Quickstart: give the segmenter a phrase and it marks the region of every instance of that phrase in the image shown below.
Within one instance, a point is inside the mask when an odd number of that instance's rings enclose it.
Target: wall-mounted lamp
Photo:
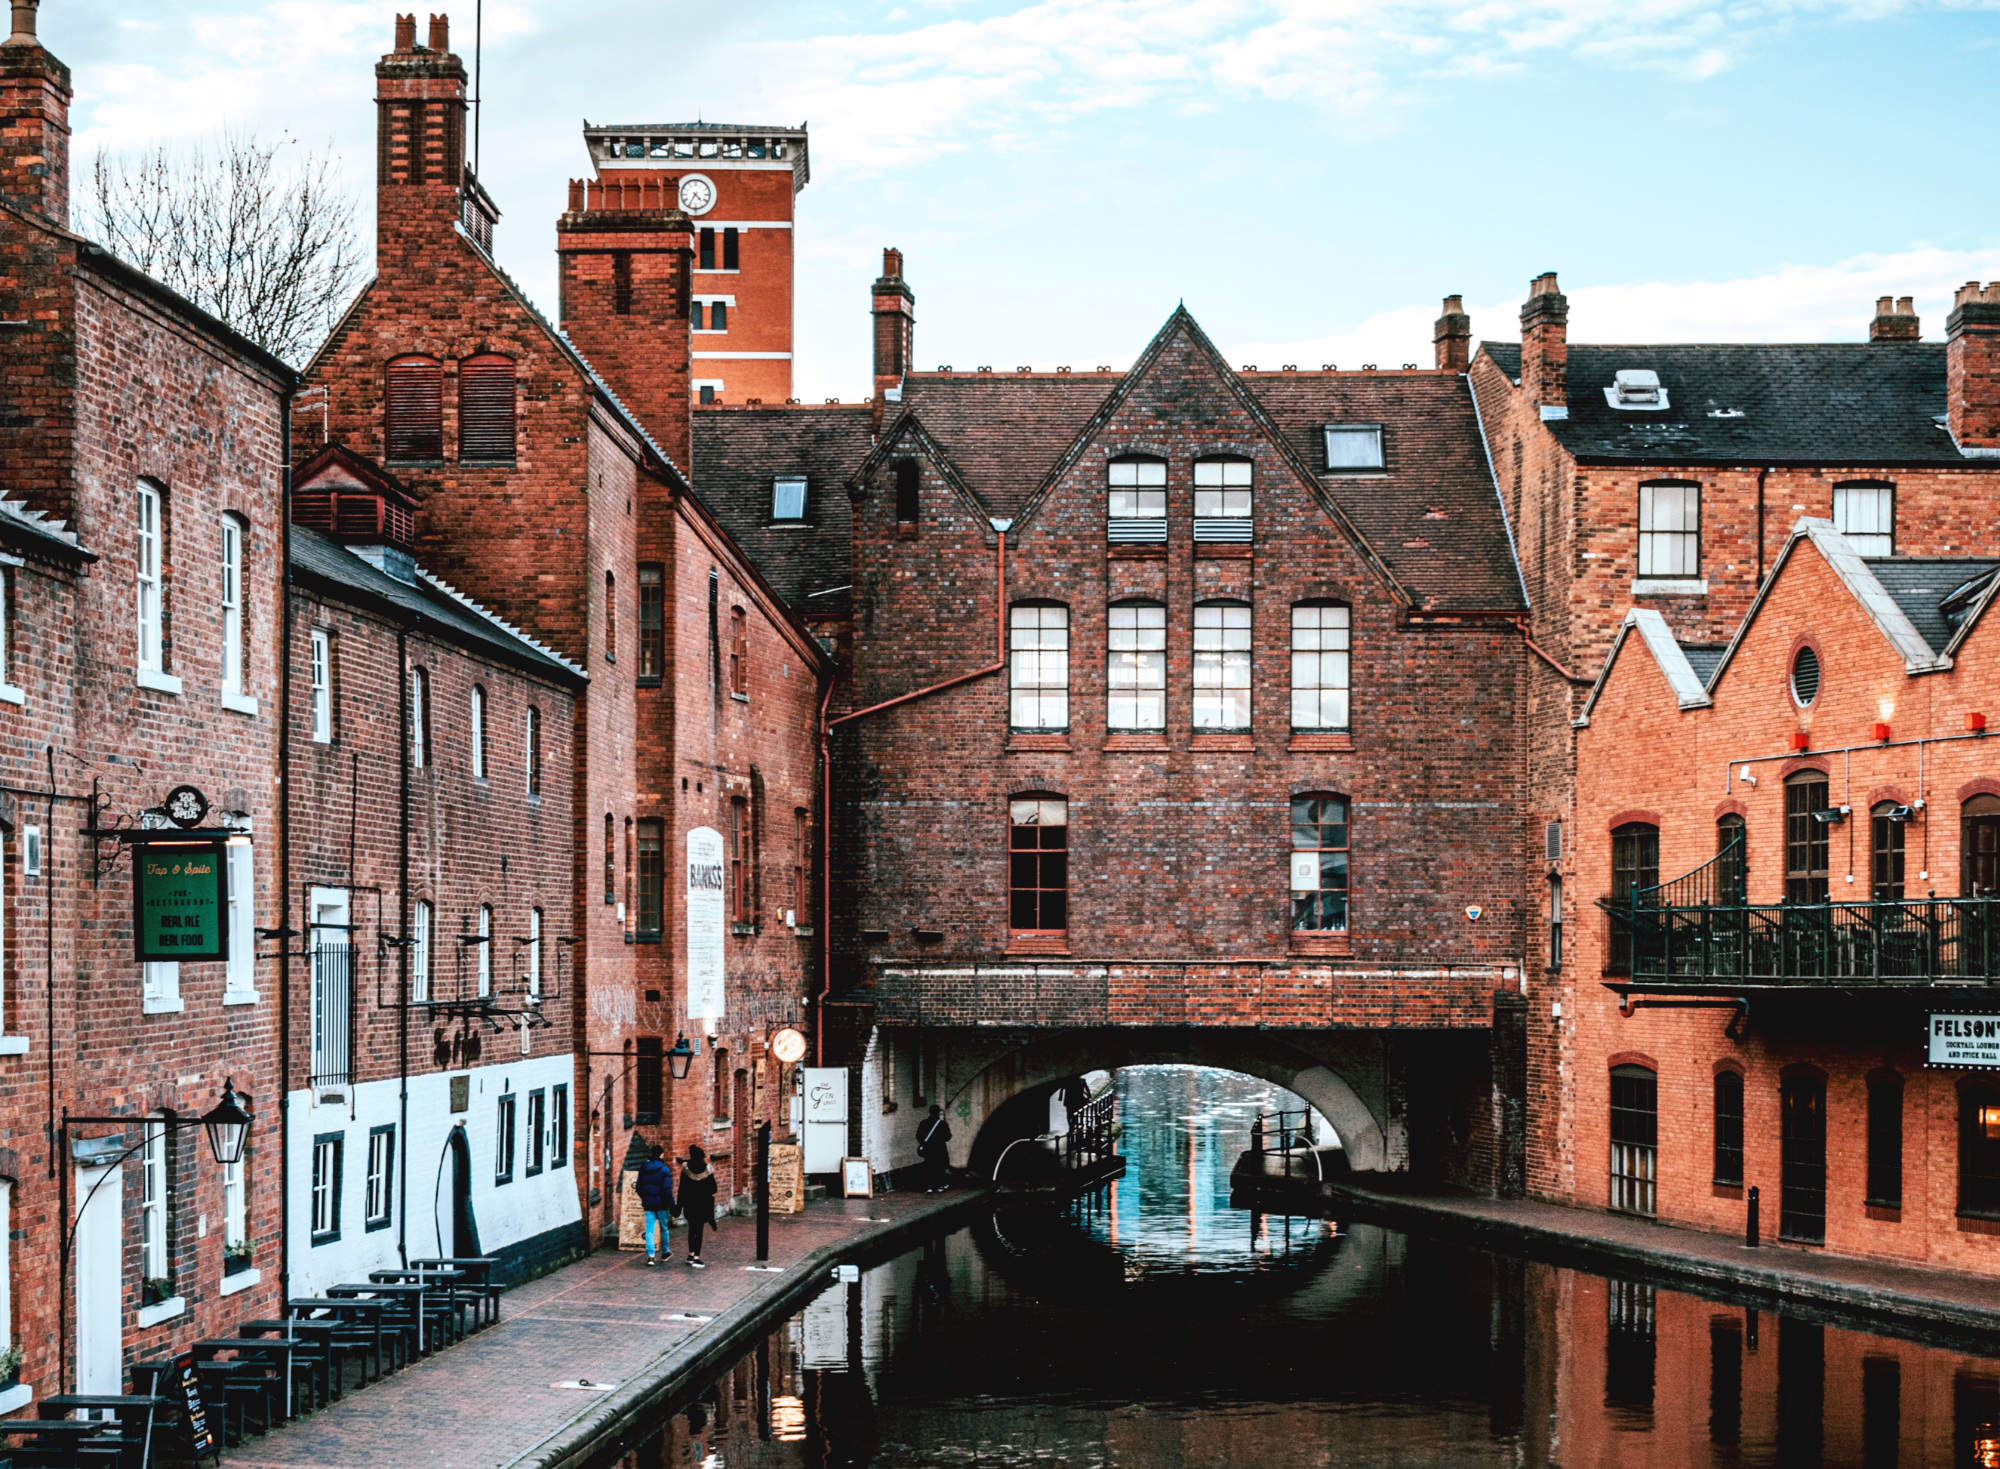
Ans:
[[[1840,823],[1845,819],[1846,807],[1816,810],[1811,813],[1814,819],[1824,824],[1830,825]]]
[[[1905,823],[1911,820],[1914,815],[1913,807],[1906,805],[1896,805],[1891,807],[1885,815],[1887,820],[1893,823]]]
[[[1739,779],[1745,783],[1755,788],[1758,783],[1749,766],[1747,765],[1740,768]]]
[[[666,1054],[672,1078],[676,1081],[686,1080],[695,1052],[683,1033],[677,1037],[675,1045]]]

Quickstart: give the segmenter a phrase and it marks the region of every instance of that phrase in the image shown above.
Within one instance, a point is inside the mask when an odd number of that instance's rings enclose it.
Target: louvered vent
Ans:
[[[393,461],[434,460],[443,458],[441,411],[441,368],[437,359],[413,356],[391,360],[386,368],[386,457]]]
[[[1562,827],[1560,822],[1550,822],[1545,824],[1545,860],[1551,862],[1559,861],[1562,856]]]
[[[511,358],[495,354],[485,354],[464,359],[459,365],[460,385],[459,457],[463,463],[512,463],[516,452],[516,405],[514,364]]]
[[[325,535],[332,535],[335,521],[334,496],[324,490],[300,491],[294,495],[292,510],[294,523]]]

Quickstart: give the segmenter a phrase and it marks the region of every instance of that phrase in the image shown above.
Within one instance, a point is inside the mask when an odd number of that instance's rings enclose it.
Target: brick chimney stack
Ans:
[[[668,455],[686,471],[691,455],[691,347],[689,314],[694,229],[679,204],[679,180],[671,178],[624,183],[571,180],[568,210],[557,219],[561,327]]]
[[[377,245],[378,269],[388,275],[398,264],[439,247],[461,217],[465,161],[467,73],[460,59],[448,50],[448,17],[435,15],[430,18],[430,47],[415,44],[415,15],[398,15],[395,28],[396,49],[378,62],[378,164]]]
[[[1920,340],[1920,323],[1911,297],[1895,298],[1884,296],[1878,299],[1876,314],[1870,325],[1870,342],[1912,342]]]
[[[2000,281],[1990,282],[1983,289],[1975,280],[1958,289],[1946,326],[1947,347],[1946,364],[1947,413],[1950,430],[1961,451],[2000,456]]]
[[[39,0],[12,0],[12,33],[0,47],[0,196],[13,204],[41,214],[63,228],[68,226],[69,150],[70,133],[68,110],[73,91],[70,70],[40,45],[35,31]]]
[[[1435,364],[1438,369],[1459,373],[1465,373],[1469,367],[1472,332],[1470,318],[1463,310],[1462,295],[1451,295],[1443,299],[1442,313],[1434,325]]]
[[[1567,299],[1561,294],[1554,271],[1538,276],[1531,284],[1529,297],[1521,310],[1521,389],[1530,402],[1545,407],[1566,408],[1567,326]]]
[[[872,286],[872,309],[874,321],[874,396],[879,417],[886,392],[899,389],[911,365],[913,349],[914,295],[903,277],[903,256],[899,248],[884,248],[882,274]]]

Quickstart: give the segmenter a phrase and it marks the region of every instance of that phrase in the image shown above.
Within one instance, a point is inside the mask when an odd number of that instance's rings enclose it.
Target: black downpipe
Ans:
[[[47,1129],[50,1178],[56,1177],[58,1168],[57,1085],[56,1077],[57,1051],[55,1028],[55,990],[53,982],[53,860],[50,845],[55,832],[54,809],[57,794],[54,761],[54,745],[47,746],[48,777],[47,814],[41,853],[42,876],[40,880],[45,911],[45,972],[48,1058],[48,1112]],[[67,1282],[60,1282],[58,1290],[67,1292]],[[90,824],[97,824],[94,815]]]
[[[398,1250],[400,1263],[407,1269],[408,1088],[410,977],[410,907],[409,896],[411,765],[410,689],[408,675],[408,627],[398,628],[400,813],[398,889],[399,895],[399,992],[398,1015],[399,1097],[399,1154]]]
[[[291,786],[290,773],[291,693],[294,633],[291,550],[292,427],[290,391],[281,397],[281,590],[280,689],[278,714],[279,854],[279,907],[277,927],[279,972],[279,1080],[277,1100],[280,1124],[280,1301],[290,1299],[290,1146],[291,1008],[293,933],[289,920],[289,901],[291,892],[290,835]]]

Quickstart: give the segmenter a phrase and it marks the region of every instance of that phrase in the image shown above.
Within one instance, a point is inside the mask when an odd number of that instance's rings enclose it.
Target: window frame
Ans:
[[[1289,800],[1287,856],[1291,902],[1289,930],[1294,935],[1350,934],[1353,915],[1353,803],[1347,795],[1333,791],[1311,790],[1293,794]],[[1317,854],[1317,861],[1310,862],[1311,888],[1298,887],[1299,878],[1308,872],[1301,859],[1308,853]],[[1326,803],[1339,803],[1340,821],[1324,820]],[[1339,874],[1339,886],[1326,886],[1330,874]],[[1339,844],[1327,845],[1328,838],[1337,830]],[[1303,846],[1308,830],[1315,846]],[[1337,920],[1330,921],[1332,909],[1338,908]]]
[[[608,811],[604,813],[603,842],[603,906],[614,906],[617,901],[616,868],[616,822],[614,814]]]
[[[1067,732],[1070,727],[1070,607],[1062,602],[1034,599],[1015,603],[1009,608],[1008,639],[1009,686],[1009,727],[1011,731],[1048,733]],[[1050,676],[1052,659],[1060,662],[1060,683],[1052,681]],[[1021,718],[1024,708],[1038,717],[1030,723]],[[1052,701],[1059,720],[1047,720]],[[1051,633],[1060,635],[1059,645],[1048,642]],[[1051,625],[1049,615],[1055,614],[1059,624]],[[1020,641],[1025,633],[1032,641]],[[1024,679],[1024,669],[1031,677]]]
[[[1252,727],[1254,691],[1254,612],[1251,602],[1232,599],[1209,599],[1197,602],[1193,609],[1191,673],[1192,727],[1195,732],[1248,733]],[[1240,702],[1231,697],[1240,690]]]
[[[550,1156],[549,1167],[551,1171],[568,1167],[570,1159],[570,1089],[568,1083],[556,1083],[550,1087]]]
[[[1830,774],[1825,771],[1809,768],[1793,772],[1782,782],[1785,799],[1785,836],[1784,859],[1785,902],[1797,904],[1822,904],[1830,902],[1831,824],[1819,821],[1813,812],[1830,808]],[[1820,792],[1816,802],[1807,793],[1815,788]],[[1816,855],[1818,867],[1811,865]]]
[[[415,902],[410,943],[410,996],[412,1003],[427,1004],[431,999],[431,966],[435,921],[433,904],[427,899],[420,898]]]
[[[527,1094],[527,1109],[524,1128],[526,1141],[525,1178],[538,1176],[545,1170],[547,1153],[546,1128],[546,1088],[532,1088]]]
[[[795,827],[794,877],[794,907],[793,918],[795,926],[810,924],[809,912],[811,860],[811,815],[807,808],[799,807],[794,809]]]
[[[753,926],[755,914],[754,884],[755,860],[751,805],[747,799],[739,797],[731,801],[730,864],[730,917],[733,924]]]
[[[445,456],[442,410],[443,366],[441,359],[420,353],[405,353],[389,358],[384,365],[384,432],[383,445],[384,463],[441,464]],[[413,385],[399,389],[396,385],[399,368]],[[429,381],[420,380],[416,375],[418,369],[427,369]]]
[[[1563,879],[1559,873],[1550,873],[1546,879],[1548,911],[1548,948],[1545,965],[1545,973],[1560,973],[1562,969],[1564,946]]]
[[[410,757],[413,769],[428,769],[432,762],[430,706],[431,702],[430,673],[424,666],[412,666],[410,696],[411,740]]]
[[[473,946],[477,952],[476,968],[478,997],[482,999],[490,997],[493,992],[493,968],[492,961],[493,935],[493,909],[491,905],[482,903],[478,910],[476,932],[481,941]]]
[[[604,573],[604,658],[607,663],[617,662],[618,629],[617,624],[617,586],[614,569],[607,568]]]
[[[469,697],[469,738],[471,779],[484,782],[489,776],[486,733],[486,709],[487,695],[484,686],[476,683],[471,686]]]
[[[314,627],[309,630],[309,652],[312,725],[311,731],[312,743],[329,744],[334,740],[333,680],[333,640],[330,628]]]
[[[341,1195],[344,1167],[344,1132],[317,1133],[313,1141],[309,1201],[309,1224],[310,1244],[315,1247],[338,1241],[341,1236]]]
[[[1891,557],[1896,554],[1897,498],[1895,482],[1876,480],[1852,480],[1834,483],[1831,492],[1830,516],[1837,530],[1854,544],[1857,552],[1865,558]],[[1888,531],[1863,531],[1851,530],[1842,524],[1843,497],[1845,492],[1851,505],[1854,492],[1868,491],[1879,503],[1886,502]],[[1886,540],[1886,548],[1874,544]]]
[[[248,1242],[248,1217],[249,1152],[246,1145],[245,1155],[235,1162],[222,1166],[222,1233],[225,1252]]]
[[[372,1232],[390,1227],[394,1220],[395,1123],[372,1126],[368,1133],[364,1191],[364,1232]]]
[[[1725,1187],[1743,1187],[1745,1171],[1745,1078],[1741,1071],[1725,1066],[1716,1071],[1712,1084],[1713,1160],[1712,1179],[1713,1185]]]
[[[538,800],[541,795],[541,771],[542,761],[541,738],[541,720],[539,708],[530,704],[526,709],[524,730],[525,742],[524,762],[525,794],[528,798]]]
[[[1109,733],[1164,734],[1168,697],[1167,610],[1164,603],[1148,599],[1121,599],[1106,608],[1106,728]],[[1157,614],[1157,627],[1136,620],[1122,630],[1118,624],[1121,612]],[[1152,723],[1137,722],[1147,699],[1157,700],[1158,719]],[[1135,676],[1121,680],[1118,675],[1121,666],[1136,675],[1156,673],[1156,681],[1148,683]],[[1120,700],[1130,701],[1126,711],[1132,722],[1120,722]],[[1131,636],[1133,646],[1122,648],[1117,645],[1121,631]],[[1157,635],[1156,647],[1139,637]]]
[[[806,521],[810,486],[809,476],[802,474],[779,474],[772,477],[771,521],[778,524],[794,524]],[[795,503],[796,511],[790,514],[782,513],[783,506]],[[795,493],[796,501],[786,498],[788,493]]]
[[[1199,543],[1246,543],[1254,540],[1255,488],[1255,461],[1242,455],[1217,455],[1195,460],[1193,467],[1193,540]],[[1241,510],[1231,508],[1233,495],[1241,494]],[[1208,497],[1205,514],[1204,497]],[[1240,469],[1241,475],[1231,478]]]
[[[220,547],[221,606],[222,614],[220,688],[223,696],[241,698],[244,694],[244,629],[242,587],[243,547],[248,528],[243,518],[232,512],[225,512],[219,519]]]
[[[531,1002],[539,1002],[542,995],[544,929],[544,910],[538,906],[530,908],[527,953],[528,964],[527,985],[527,996]]]
[[[747,611],[742,605],[732,605],[730,613],[730,630],[729,671],[731,696],[740,701],[747,701],[750,693],[749,640]]]
[[[228,954],[225,964],[224,1003],[254,1001],[258,998],[255,986],[255,847],[247,841],[230,840],[224,847],[225,896],[228,907]]]
[[[1876,804],[1870,811],[1869,877],[1871,902],[1901,902],[1905,900],[1907,869],[1907,822],[1891,820],[1888,813],[1898,808],[1900,803],[1885,800]]]
[[[921,467],[913,458],[896,461],[892,468],[894,486],[896,519],[899,527],[908,526],[913,530],[921,518]]]
[[[458,462],[465,465],[511,466],[518,461],[518,368],[516,360],[504,353],[476,353],[458,361]],[[491,425],[481,422],[481,415],[491,413]],[[497,384],[504,378],[505,390],[487,383]],[[477,441],[468,453],[468,444]]]
[[[1698,481],[1663,479],[1642,481],[1638,486],[1636,579],[1643,580],[1696,580],[1703,576],[1703,485]],[[1656,521],[1662,508],[1659,490],[1681,492],[1681,517],[1684,522],[1690,498],[1694,509],[1692,530],[1684,524],[1668,527],[1648,524],[1649,510]],[[1662,553],[1669,564],[1662,565]]]
[[[1322,426],[1322,449],[1326,474],[1377,474],[1386,472],[1385,426],[1381,422],[1328,423]],[[1373,447],[1373,462],[1337,462],[1333,447],[1336,435],[1350,438],[1355,442],[1371,442]]]
[[[639,942],[659,942],[664,930],[667,853],[666,848],[665,823],[661,818],[648,817],[637,820],[634,836],[636,848],[637,906],[633,916],[635,937]]]
[[[1006,851],[1008,855],[1008,932],[1014,938],[1068,938],[1071,916],[1069,903],[1070,803],[1068,797],[1052,792],[1028,791],[1007,797]],[[1043,840],[1041,833],[1059,829],[1063,833],[1059,845]],[[1019,840],[1016,832],[1035,831],[1038,839],[1031,845]],[[1038,922],[1025,926],[1015,922],[1021,916],[1033,917]],[[1053,926],[1039,921],[1059,915],[1062,923]],[[1020,894],[1034,894],[1024,909]],[[1019,881],[1024,874],[1035,878],[1032,885]],[[1043,819],[1051,814],[1060,815],[1060,823]],[[1051,874],[1059,875],[1059,882],[1049,882]],[[1033,821],[1020,819],[1031,814]]]
[[[1609,1069],[1609,1111],[1608,1210],[1648,1218],[1657,1216],[1658,1162],[1658,1076],[1653,1067],[1624,1062]],[[1627,1135],[1621,1140],[1621,1118]]]
[[[1293,731],[1316,733],[1346,733],[1352,729],[1353,701],[1353,610],[1351,604],[1328,599],[1315,599],[1291,604],[1289,634],[1290,726]],[[1338,724],[1299,723],[1301,695],[1312,694],[1317,718],[1323,722],[1329,693],[1337,694],[1344,717]],[[1324,681],[1328,657],[1338,655],[1342,682],[1332,686]],[[1311,659],[1317,683],[1301,684],[1302,657]],[[1343,626],[1327,627],[1323,615],[1334,610],[1344,615]],[[1301,612],[1322,614],[1317,626],[1301,627]],[[1338,634],[1342,646],[1326,646],[1328,633]],[[1310,634],[1315,646],[1301,647],[1301,634]]]
[[[656,686],[663,679],[665,659],[664,562],[641,562],[638,566],[639,663],[637,677],[642,686]]]
[[[170,1293],[173,1279],[173,1244],[171,1222],[173,1191],[169,1146],[172,1135],[171,1114],[160,1112],[148,1115],[141,1123],[144,1135],[139,1155],[140,1171],[139,1236],[141,1284],[156,1279],[168,1282]]]
[[[166,498],[159,487],[142,480],[136,483],[135,564],[136,669],[142,674],[164,674],[166,670],[165,624],[165,583],[163,545],[166,529]]]
[[[1985,1080],[1959,1083],[1958,1090],[1958,1148],[1955,1210],[1957,1217],[2000,1220],[2000,1088]],[[1971,1165],[1984,1153],[1985,1169],[1975,1172]]]
[[[1626,901],[1632,892],[1659,886],[1659,827],[1648,822],[1626,822],[1611,831],[1611,901],[1615,905]],[[1632,934],[1627,926],[1614,920],[1610,926],[1606,974],[1629,975],[1633,967]]]
[[[496,1151],[494,1183],[497,1188],[514,1182],[516,1155],[517,1129],[517,1098],[514,1092],[508,1091],[496,1098]]]
[[[1106,537],[1110,544],[1161,544],[1167,539],[1169,522],[1168,499],[1168,461],[1156,455],[1125,454],[1107,460],[1105,481]],[[1157,508],[1157,514],[1141,514],[1142,510]],[[1129,482],[1123,478],[1123,472],[1130,470]],[[1119,496],[1128,497],[1121,508]],[[1157,496],[1157,507],[1151,502]]]

